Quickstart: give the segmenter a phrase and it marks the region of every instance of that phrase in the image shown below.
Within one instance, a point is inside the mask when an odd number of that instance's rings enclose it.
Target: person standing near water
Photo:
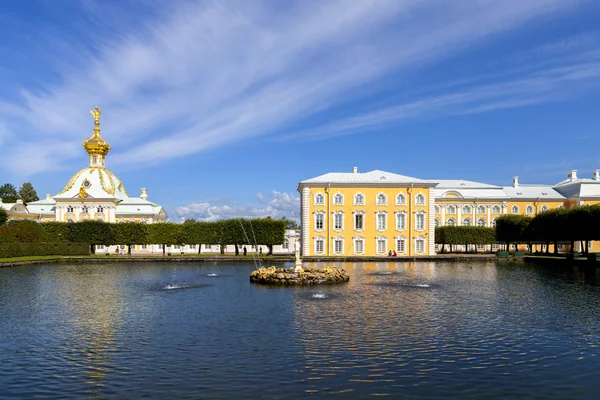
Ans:
[[[246,256],[247,254],[247,249],[245,245],[243,248],[243,255]]]

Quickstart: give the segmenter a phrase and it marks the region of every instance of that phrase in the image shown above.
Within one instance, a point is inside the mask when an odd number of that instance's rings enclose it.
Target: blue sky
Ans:
[[[97,105],[103,110],[100,128],[112,147],[106,166],[122,179],[131,195],[138,195],[140,187],[148,187],[150,199],[165,206],[174,219],[265,215],[298,217],[297,182],[329,172],[379,169],[425,179],[466,179],[507,186],[515,174],[524,183],[556,183],[574,168],[584,177],[600,166],[598,147],[600,132],[600,3],[589,0],[367,1],[247,1],[51,0],[3,1],[0,18],[0,182],[32,182],[40,195],[59,192],[72,174],[88,164],[81,142],[92,133],[93,123],[88,111]]]

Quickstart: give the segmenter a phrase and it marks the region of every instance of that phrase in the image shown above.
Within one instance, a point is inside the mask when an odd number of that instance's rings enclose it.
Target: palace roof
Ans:
[[[326,174],[300,182],[301,184],[314,183],[328,183],[337,184],[341,183],[362,184],[406,184],[415,183],[424,184],[428,186],[432,185],[431,182],[415,178],[379,170],[375,170],[365,173],[354,172],[346,173],[339,172]]]

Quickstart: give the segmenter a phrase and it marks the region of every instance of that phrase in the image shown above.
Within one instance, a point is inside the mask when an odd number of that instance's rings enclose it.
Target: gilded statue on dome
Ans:
[[[97,105],[94,110],[90,110],[90,112],[94,119],[96,124],[100,123],[99,122],[99,119],[102,112]]]

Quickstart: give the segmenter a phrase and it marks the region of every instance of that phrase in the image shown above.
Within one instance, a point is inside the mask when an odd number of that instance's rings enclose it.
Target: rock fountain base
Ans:
[[[340,269],[333,267],[326,267],[323,269],[315,269],[292,268],[288,269],[282,268],[276,268],[274,266],[267,268],[262,267],[250,273],[250,282],[260,284],[293,286],[300,285],[323,285],[343,283],[349,281],[349,277],[346,273],[344,269]]]

